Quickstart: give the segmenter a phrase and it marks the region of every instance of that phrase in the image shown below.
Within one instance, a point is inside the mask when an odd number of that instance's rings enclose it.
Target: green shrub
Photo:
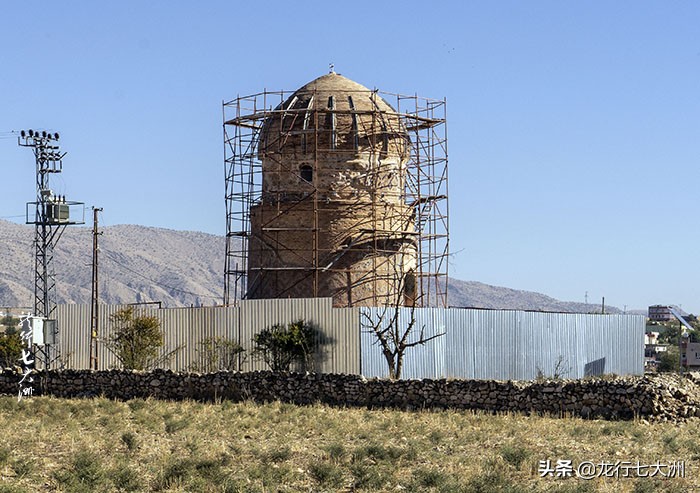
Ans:
[[[405,455],[409,455],[409,457],[404,457],[409,459],[411,455],[406,453],[403,449],[390,445],[385,445],[377,443],[370,443],[369,445],[362,446],[355,450],[353,455],[355,461],[365,458],[369,458],[378,461],[388,461],[393,463]]]
[[[313,371],[314,354],[318,346],[327,342],[316,328],[302,320],[285,325],[277,324],[263,330],[254,336],[253,340],[254,346],[253,354],[261,359],[275,372],[289,371],[293,363],[302,371]]]
[[[327,453],[329,457],[332,461],[339,462],[343,460],[346,457],[347,453],[344,446],[339,443],[333,443],[324,448]]]
[[[12,455],[12,450],[11,448],[6,446],[2,446],[1,448],[0,446],[0,466],[6,464]]]
[[[337,488],[341,486],[343,482],[343,470],[334,464],[326,462],[319,462],[309,465],[309,473],[321,486]]]
[[[138,491],[143,491],[143,486],[141,476],[133,469],[128,466],[128,464],[123,464],[110,471],[109,475],[113,484],[117,487],[119,491],[125,491],[129,492]]]
[[[70,467],[56,472],[55,476],[64,491],[84,492],[99,491],[99,486],[104,482],[106,475],[99,458],[93,452],[86,450],[81,450],[75,456]]]
[[[280,447],[282,448],[275,449],[267,453],[265,459],[274,462],[283,462],[289,460],[292,456],[292,451],[287,447]]]
[[[21,319],[12,316],[8,314],[0,319],[0,326],[4,327],[7,334],[9,334],[17,330],[17,327],[21,324]]]
[[[243,354],[245,350],[238,342],[220,336],[206,338],[198,344],[199,348],[197,350],[199,362],[191,367],[194,371],[205,372],[214,372],[224,370],[231,371],[240,370],[241,364],[246,360]]]
[[[190,420],[187,416],[180,419],[175,419],[171,417],[165,417],[165,431],[170,434],[181,430],[187,428],[190,424]]]
[[[121,440],[126,446],[129,451],[135,451],[138,447],[138,440],[136,434],[130,431],[126,431],[121,436]]]
[[[349,467],[353,477],[353,485],[354,489],[378,490],[385,485],[386,479],[382,477],[382,475],[376,466],[370,466],[363,464],[354,464]]]
[[[680,359],[679,348],[673,345],[668,347],[667,351],[660,353],[658,370],[664,372],[679,371]]]
[[[12,462],[11,467],[15,474],[19,477],[24,477],[28,475],[32,472],[33,466],[33,462],[26,458],[17,458]]]
[[[519,469],[521,465],[531,454],[529,450],[519,445],[506,445],[501,448],[500,453],[503,458],[506,462],[510,464],[517,469]]]
[[[19,362],[21,358],[23,346],[19,333],[15,332],[12,332],[8,334],[0,335],[0,368],[6,368],[15,366],[19,366]]]
[[[432,487],[437,488],[447,484],[449,477],[444,473],[436,469],[420,468],[413,472],[413,476],[414,484],[421,488],[430,488]]]
[[[163,346],[164,342],[159,320],[152,316],[136,316],[133,307],[128,307],[115,313],[110,318],[112,331],[108,338],[106,345],[119,361],[125,369],[145,370],[155,366],[159,350]]]

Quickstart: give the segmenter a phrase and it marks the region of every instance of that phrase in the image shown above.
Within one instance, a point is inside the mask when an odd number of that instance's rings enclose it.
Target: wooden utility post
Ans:
[[[93,207],[93,239],[92,262],[92,285],[91,308],[90,352],[90,368],[94,370],[98,370],[98,329],[99,325],[98,288],[98,236],[103,233],[98,232],[98,213],[104,209]]]

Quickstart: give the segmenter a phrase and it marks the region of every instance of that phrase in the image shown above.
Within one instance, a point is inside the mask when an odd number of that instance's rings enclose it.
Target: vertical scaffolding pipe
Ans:
[[[416,306],[447,306],[447,257],[449,253],[447,203],[446,101],[383,93],[374,90],[376,112],[359,109],[352,102],[347,110],[338,106],[339,98],[330,108],[318,101],[297,106],[291,92],[265,92],[237,98],[224,104],[224,139],[226,178],[227,231],[224,302],[228,304],[233,295],[244,295],[259,283],[273,283],[296,269],[298,283],[309,282],[309,295],[318,296],[321,283],[318,275],[333,270],[333,262],[343,256],[319,244],[319,235],[328,234],[320,220],[321,211],[326,215],[332,208],[323,204],[317,193],[320,159],[342,157],[345,142],[331,139],[327,146],[319,144],[327,129],[322,116],[330,116],[330,121],[347,114],[352,115],[351,132],[358,148],[361,133],[367,141],[367,151],[370,155],[365,183],[369,188],[385,186],[377,180],[383,162],[378,138],[396,130],[386,127],[386,122],[399,120],[410,136],[410,154],[402,199],[414,216],[405,220],[403,237],[414,237],[418,256],[416,263]],[[375,286],[373,294],[355,303],[379,302],[376,273],[380,271],[379,259],[391,250],[383,237],[390,233],[374,231],[388,214],[404,214],[399,209],[387,211],[382,204],[380,190],[369,191],[371,198],[366,204],[359,196],[356,202],[347,202],[347,211],[368,206],[367,219],[371,224],[353,226],[365,230],[368,266],[341,268],[348,284],[370,283]],[[292,183],[294,178],[284,178],[286,172],[298,174],[299,170],[274,155],[290,138],[299,140],[299,149],[309,154],[309,162],[313,167],[312,191],[298,201],[284,196],[288,191],[262,192],[262,157],[274,165],[274,178]],[[256,259],[265,252],[260,248],[250,250],[251,242],[265,241],[269,248],[279,248],[298,258],[303,254],[296,243],[282,244],[282,236],[290,238],[289,228],[297,229],[290,220],[278,220],[286,214],[291,218],[302,209],[301,200],[308,200],[310,215],[309,222],[298,225],[298,230],[309,235],[307,264],[279,265]],[[256,239],[251,237],[250,208],[266,200],[270,207],[260,209],[263,237]],[[394,112],[376,108],[377,101],[391,101],[395,101]],[[248,269],[248,255],[255,255],[254,268]],[[264,130],[263,123],[268,120],[277,122]],[[268,149],[258,148],[262,138]],[[287,297],[292,286],[278,296]],[[361,247],[350,244],[347,250]],[[293,125],[303,118],[305,124]],[[332,124],[330,130],[342,131]],[[291,190],[292,196],[300,190]]]

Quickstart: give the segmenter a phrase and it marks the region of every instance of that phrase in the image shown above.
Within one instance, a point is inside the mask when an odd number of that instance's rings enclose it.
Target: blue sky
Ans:
[[[61,132],[65,171],[53,181],[55,189],[69,198],[104,208],[105,225],[129,223],[225,234],[221,101],[264,90],[292,90],[327,72],[331,62],[336,71],[362,84],[389,92],[447,99],[450,178],[451,276],[540,292],[565,300],[600,302],[633,309],[657,303],[681,304],[685,311],[700,312],[699,212],[700,150],[700,3],[677,1],[387,2],[375,1],[333,2],[125,2],[14,2],[4,4],[0,24],[0,218],[23,222],[24,203],[34,199],[34,166],[30,151],[19,148],[10,132],[32,127]]]

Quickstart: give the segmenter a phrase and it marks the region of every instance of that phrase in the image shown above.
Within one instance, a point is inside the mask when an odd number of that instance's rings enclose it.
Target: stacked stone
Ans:
[[[606,377],[577,380],[550,380],[530,382],[438,379],[392,381],[380,379],[369,379],[356,375],[256,372],[176,373],[169,370],[156,370],[149,372],[122,370],[93,371],[89,370],[52,370],[36,372],[34,379],[34,395],[51,395],[64,398],[101,396],[117,399],[127,399],[152,397],[160,399],[214,401],[221,400],[267,402],[276,400],[304,405],[319,402],[337,406],[356,406],[373,408],[426,409],[442,408],[483,410],[491,412],[508,412],[560,416],[578,416],[586,418],[629,419],[636,417],[658,420],[679,420],[700,416],[700,376],[692,375],[663,374],[638,377]],[[13,370],[6,370],[0,374],[0,394],[16,395],[21,374]]]

